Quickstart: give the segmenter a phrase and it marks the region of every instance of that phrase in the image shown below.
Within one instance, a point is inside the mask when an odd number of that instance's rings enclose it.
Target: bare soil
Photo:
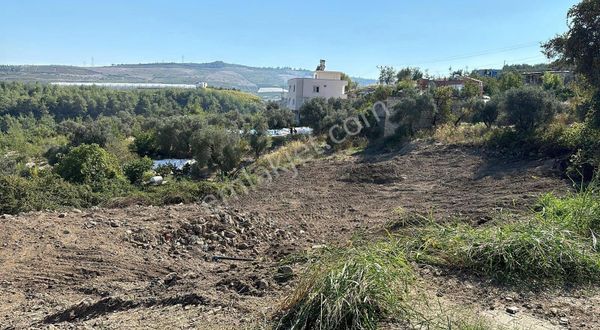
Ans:
[[[168,207],[135,206],[119,209],[96,209],[64,212],[42,212],[0,217],[0,329],[45,328],[166,328],[233,329],[261,327],[276,309],[279,301],[293,289],[303,265],[293,264],[293,276],[280,264],[283,259],[323,245],[344,245],[356,234],[377,231],[396,215],[399,209],[431,214],[441,221],[457,217],[476,225],[489,221],[495,212],[523,213],[528,211],[540,194],[553,191],[561,195],[570,190],[569,184],[553,171],[553,160],[522,160],[508,161],[486,156],[478,149],[416,142],[397,152],[381,155],[336,155],[306,162],[296,172],[280,172],[272,182],[262,184],[253,191],[216,206],[202,205],[180,205]],[[549,293],[522,293],[495,286],[484,281],[421,266],[422,282],[439,297],[469,307],[500,321],[524,319],[517,327],[540,328],[565,327],[587,329],[600,328],[600,296],[589,292],[563,290]],[[505,308],[514,305],[519,307],[518,317],[507,315]],[[239,258],[244,260],[225,260],[221,257]]]

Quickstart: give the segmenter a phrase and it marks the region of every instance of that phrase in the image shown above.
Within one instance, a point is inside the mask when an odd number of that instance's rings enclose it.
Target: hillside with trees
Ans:
[[[160,63],[138,64],[120,64],[108,66],[86,67],[51,65],[22,65],[16,66],[0,65],[0,81],[45,82],[93,82],[158,83],[195,84],[205,81],[209,86],[255,92],[261,87],[278,87],[287,88],[287,81],[292,78],[303,77],[311,77],[312,71],[303,69],[281,68],[264,68],[233,64],[217,61],[209,63]],[[374,84],[374,80],[352,77],[353,81],[361,85]]]

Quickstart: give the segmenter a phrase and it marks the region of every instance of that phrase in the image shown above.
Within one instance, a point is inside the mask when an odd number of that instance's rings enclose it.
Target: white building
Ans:
[[[330,71],[325,71],[325,61],[321,59],[321,63],[314,73],[312,78],[295,78],[288,80],[288,93],[285,101],[287,108],[297,112],[300,108],[307,100],[318,97],[327,99],[332,98],[338,98],[347,99],[346,89],[348,84],[347,80],[341,80],[342,72]]]

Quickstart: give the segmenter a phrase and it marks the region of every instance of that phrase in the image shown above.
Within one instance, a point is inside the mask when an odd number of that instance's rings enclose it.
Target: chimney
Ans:
[[[321,58],[319,66],[317,67],[316,71],[325,71],[325,63],[326,61],[322,59]]]

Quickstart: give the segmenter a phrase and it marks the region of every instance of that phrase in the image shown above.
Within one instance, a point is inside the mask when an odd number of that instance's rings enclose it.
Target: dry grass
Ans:
[[[319,142],[313,139],[310,139],[306,141],[292,141],[272,152],[264,155],[259,158],[252,167],[254,170],[262,168],[267,169],[288,168],[308,160],[319,154],[321,150]]]
[[[482,123],[475,124],[463,123],[458,126],[451,124],[444,124],[435,129],[432,136],[435,141],[447,144],[483,145],[488,140],[490,135],[497,128],[488,128]]]

